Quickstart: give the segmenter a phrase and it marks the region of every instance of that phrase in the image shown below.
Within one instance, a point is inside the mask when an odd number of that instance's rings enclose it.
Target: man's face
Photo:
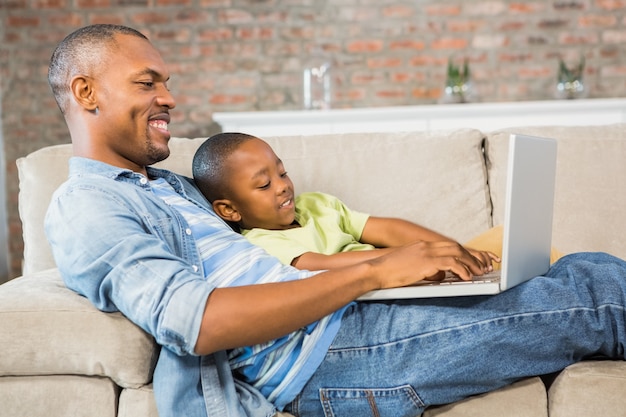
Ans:
[[[240,145],[227,160],[228,186],[231,195],[227,197],[241,216],[240,226],[246,229],[250,229],[255,227],[273,230],[287,229],[292,226],[295,217],[294,192],[294,187],[283,166],[282,162],[275,154],[269,145],[260,139],[251,139]]]
[[[147,40],[127,35],[117,35],[118,47],[108,54],[102,68],[96,71],[94,85],[98,108],[95,134],[92,129],[92,136],[97,143],[96,158],[111,164],[136,171],[141,171],[146,166],[162,160],[169,156],[168,142],[170,138],[168,127],[170,119],[169,110],[175,107],[175,102],[167,87],[169,73],[159,53]]]

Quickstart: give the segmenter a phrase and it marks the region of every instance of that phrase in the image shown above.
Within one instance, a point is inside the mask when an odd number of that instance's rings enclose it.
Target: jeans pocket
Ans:
[[[330,388],[320,389],[320,398],[326,417],[418,417],[424,410],[424,404],[411,385],[403,385],[398,387],[386,388],[358,389],[352,388],[348,389]]]

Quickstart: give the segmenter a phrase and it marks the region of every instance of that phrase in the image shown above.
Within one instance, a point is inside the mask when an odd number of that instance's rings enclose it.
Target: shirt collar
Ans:
[[[128,182],[129,181],[137,185],[145,188],[149,188],[149,183],[144,175],[128,169],[118,167],[93,159],[81,157],[71,157],[69,161],[69,176],[89,174],[100,176],[118,181]],[[168,170],[148,166],[147,171],[149,178],[163,178],[178,192],[184,194],[184,188],[180,180],[177,175]]]

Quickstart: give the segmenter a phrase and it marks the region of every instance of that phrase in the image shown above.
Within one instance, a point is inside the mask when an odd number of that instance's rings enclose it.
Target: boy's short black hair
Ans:
[[[210,202],[223,198],[226,194],[227,185],[227,181],[225,169],[225,163],[229,156],[243,143],[256,137],[248,134],[235,132],[227,132],[214,135],[205,140],[195,153],[192,166],[194,179],[200,190]]]

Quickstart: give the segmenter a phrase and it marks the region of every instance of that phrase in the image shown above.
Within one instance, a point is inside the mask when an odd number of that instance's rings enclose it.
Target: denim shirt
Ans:
[[[194,351],[207,298],[214,288],[203,276],[202,265],[195,242],[183,217],[152,193],[148,179],[140,174],[90,159],[74,157],[70,159],[70,174],[68,179],[54,194],[45,219],[45,229],[56,262],[68,288],[86,297],[99,309],[106,312],[119,311],[152,336],[162,348],[154,374],[154,390],[160,417],[179,417],[234,416],[265,417],[274,415],[277,409],[255,389],[233,377],[224,351],[205,356],[195,356]],[[215,215],[204,198],[189,179],[164,170],[148,168],[149,177],[163,177],[184,197]]]

